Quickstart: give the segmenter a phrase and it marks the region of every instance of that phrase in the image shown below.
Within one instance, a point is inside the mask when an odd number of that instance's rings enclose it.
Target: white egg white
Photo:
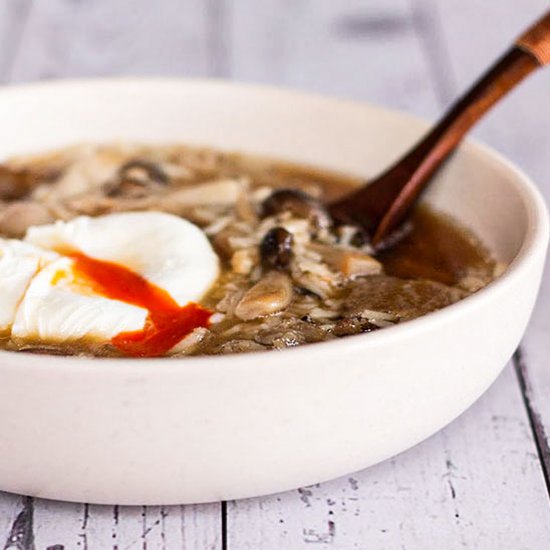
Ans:
[[[14,239],[0,239],[0,331],[4,332],[8,331],[14,320],[17,308],[21,301],[33,277],[47,264],[57,258],[57,254]]]
[[[169,293],[180,306],[200,300],[216,280],[219,272],[218,258],[205,235],[199,228],[187,221],[173,215],[157,212],[134,212],[114,214],[93,218],[83,216],[67,222],[59,221],[53,224],[29,228],[24,242],[15,241],[21,248],[37,251],[31,260],[22,254],[18,259],[17,277],[10,278],[10,264],[6,258],[4,270],[1,264],[9,252],[0,259],[0,310],[7,328],[13,323],[12,335],[15,339],[52,343],[61,343],[84,339],[103,342],[122,332],[140,330],[144,326],[148,313],[146,309],[102,296],[75,276],[71,254],[79,252],[92,258],[116,263],[130,269]],[[3,281],[6,289],[17,287],[17,292],[12,292],[16,299],[1,290]]]
[[[139,330],[143,327],[148,314],[147,310],[119,301],[96,295],[88,288],[75,278],[73,268],[73,259],[62,257],[43,268],[32,280],[18,309],[12,329],[12,338],[17,339],[61,343],[85,339],[89,341],[107,341],[121,332]]]
[[[53,224],[29,228],[24,241],[37,246],[64,254],[68,251],[79,251],[93,258],[118,263],[132,270],[168,292],[180,306],[200,299],[213,284],[219,274],[219,260],[203,231],[192,223],[173,215],[159,212],[126,212],[106,215],[94,218],[82,216],[68,222],[58,221]]]

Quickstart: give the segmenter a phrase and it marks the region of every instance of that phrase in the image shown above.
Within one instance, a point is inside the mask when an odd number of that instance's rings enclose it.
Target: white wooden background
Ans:
[[[0,548],[48,550],[77,549],[295,550],[456,549],[541,550],[550,547],[550,398],[549,332],[550,278],[547,273],[537,309],[520,351],[492,388],[474,406],[451,425],[412,450],[368,470],[335,481],[269,497],[209,505],[176,507],[107,507],[53,502],[0,493]],[[434,118],[505,46],[529,22],[550,5],[544,0],[0,0],[0,78],[5,83],[51,78],[102,75],[153,75],[217,76],[296,87],[377,102]],[[531,79],[479,127],[477,135],[515,160],[538,182],[550,199],[550,70]]]

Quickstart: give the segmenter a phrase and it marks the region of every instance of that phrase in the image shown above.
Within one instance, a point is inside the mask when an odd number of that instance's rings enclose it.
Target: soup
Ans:
[[[374,251],[359,227],[334,224],[323,205],[361,183],[357,178],[268,159],[185,146],[81,145],[42,155],[7,160],[0,172],[2,256],[0,260],[0,291],[1,345],[4,349],[42,353],[145,357],[232,353],[280,349],[370,332],[407,321],[449,305],[488,285],[501,268],[475,235],[448,217],[420,206],[381,251]]]

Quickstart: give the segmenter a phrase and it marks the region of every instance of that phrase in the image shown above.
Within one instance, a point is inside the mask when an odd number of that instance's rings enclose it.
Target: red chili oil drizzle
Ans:
[[[99,295],[147,309],[149,313],[143,330],[123,332],[111,338],[112,345],[125,354],[136,357],[152,357],[164,355],[182,339],[196,328],[209,326],[209,320],[212,312],[195,303],[190,303],[182,307],[164,290],[150,282],[138,274],[116,263],[94,259],[80,253],[75,253],[70,255],[74,262],[73,269],[76,275],[84,278]]]

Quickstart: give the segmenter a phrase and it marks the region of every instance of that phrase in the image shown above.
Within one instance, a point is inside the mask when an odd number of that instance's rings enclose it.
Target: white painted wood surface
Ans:
[[[137,507],[99,506],[57,502],[33,499],[33,534],[35,549],[45,549],[60,545],[67,549],[80,548],[91,550],[144,548],[159,549],[221,550],[222,531],[221,526],[221,506],[217,504],[197,506]]]
[[[369,469],[336,481],[276,496],[235,502],[228,505],[228,548],[243,550],[282,548],[290,550],[308,548],[310,543],[317,542],[316,548],[345,550],[353,548],[367,549],[490,548],[543,548],[542,542],[550,540],[548,498],[532,437],[513,369],[508,368],[497,382],[481,400],[449,427],[410,451]]]
[[[73,76],[136,74],[157,75],[184,74],[192,76],[210,74],[215,42],[209,3],[198,0],[164,0],[157,2],[146,0],[88,0],[84,1],[56,0],[31,0],[30,8],[26,11],[21,38],[8,75],[11,81],[31,80]]]
[[[0,5],[0,79],[4,82],[9,79],[14,60],[21,38],[25,24],[31,4],[31,0],[3,0]]]
[[[408,0],[390,0],[380,1],[349,0],[337,2],[330,0],[307,0],[296,2],[285,0],[273,0],[266,2],[246,0],[233,3],[233,9],[228,13],[230,76],[240,80],[249,80],[300,88],[343,96],[380,102],[421,114],[434,115],[437,111],[435,103],[436,95],[430,83],[430,67],[423,53],[413,15],[414,5]]]
[[[550,413],[549,327],[550,277],[547,273],[539,305],[525,339],[521,361],[516,360],[478,403],[449,427],[412,450],[371,469],[329,483],[269,497],[206,506],[119,508],[60,503],[0,494],[0,545],[10,548],[58,549],[159,548],[254,550],[430,548],[543,549],[550,545],[550,508],[548,492]],[[547,0],[273,0],[160,0],[2,0],[0,7],[0,77],[5,81],[25,81],[43,78],[121,74],[169,74],[191,76],[219,76],[295,87],[373,101],[434,118],[507,44],[527,22],[549,7]],[[550,199],[550,108],[550,73],[533,77],[475,132],[524,167]]]

